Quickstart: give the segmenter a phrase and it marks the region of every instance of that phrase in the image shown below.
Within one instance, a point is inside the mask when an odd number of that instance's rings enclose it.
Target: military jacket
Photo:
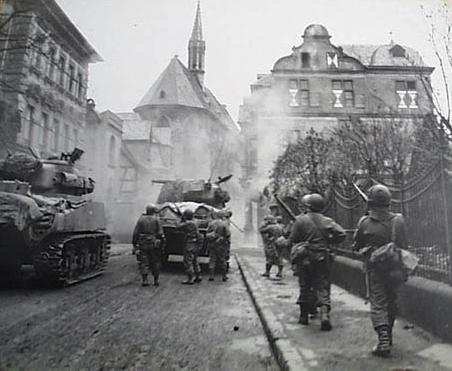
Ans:
[[[392,237],[392,227],[394,222],[395,234],[395,242],[397,246],[403,249],[407,249],[408,245],[406,236],[403,216],[401,214],[397,214],[384,210],[375,211],[371,210],[368,215],[363,216],[358,223],[358,228],[354,235],[355,247],[358,250],[364,247],[378,247],[390,242]]]
[[[145,235],[154,236],[157,238],[163,238],[163,229],[159,218],[155,215],[150,215],[144,214],[140,216],[134,229],[133,234],[132,242],[135,246],[138,242],[140,235]]]
[[[207,230],[207,234],[210,240],[215,240],[220,241],[229,242],[231,234],[230,231],[229,223],[228,222],[223,220],[216,219],[210,222]]]
[[[292,226],[289,238],[291,244],[296,244],[302,242],[307,241],[314,245],[322,246],[326,247],[330,243],[341,243],[345,238],[345,230],[337,223],[334,220],[319,213],[309,212],[308,213],[298,216]],[[326,241],[323,235],[329,236],[328,237],[328,241]],[[319,228],[315,225],[314,218]],[[320,227],[323,231],[323,234],[319,229]]]

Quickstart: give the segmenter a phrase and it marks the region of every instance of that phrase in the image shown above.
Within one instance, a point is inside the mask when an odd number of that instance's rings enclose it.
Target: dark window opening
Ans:
[[[65,69],[65,67],[66,61],[64,57],[60,57],[59,60],[59,67],[60,73],[59,80],[59,84],[64,87]]]
[[[398,45],[394,45],[390,50],[391,55],[394,57],[406,57],[406,52],[404,48]]]
[[[310,66],[310,54],[305,52],[302,52],[301,55],[302,68],[309,68]]]
[[[74,86],[75,68],[73,65],[69,65],[69,84],[68,89],[70,93],[73,93]]]
[[[416,86],[415,81],[407,81],[407,90],[411,91],[416,90]]]
[[[165,98],[166,94],[164,90],[161,90],[160,93],[160,97],[161,99]]]
[[[83,76],[80,72],[78,75],[78,88],[77,97],[80,99],[84,98],[83,97]]]

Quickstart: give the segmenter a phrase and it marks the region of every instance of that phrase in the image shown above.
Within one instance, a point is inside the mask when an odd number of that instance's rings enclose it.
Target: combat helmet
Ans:
[[[183,211],[182,215],[185,220],[189,220],[193,219],[194,214],[192,210],[188,209],[187,209]]]
[[[306,205],[311,211],[316,212],[321,212],[325,207],[325,199],[321,195],[317,193],[313,193],[308,196],[306,200]]]
[[[146,212],[147,215],[151,215],[157,213],[158,209],[155,204],[150,203],[148,204],[147,204],[145,208]]]
[[[391,197],[391,193],[387,187],[383,185],[379,184],[373,186],[369,189],[368,198],[368,205],[371,207],[387,207],[390,205]]]

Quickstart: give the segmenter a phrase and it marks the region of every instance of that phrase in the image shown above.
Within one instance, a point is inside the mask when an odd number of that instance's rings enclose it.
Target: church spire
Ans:
[[[200,0],[198,0],[196,13],[192,33],[189,41],[188,48],[188,69],[196,75],[201,85],[203,85],[204,76],[205,51],[205,42],[203,39],[202,32],[201,13]]]
[[[203,41],[202,30],[201,15],[200,0],[198,0],[197,7],[197,9],[194,23],[191,38],[193,40],[198,40]]]

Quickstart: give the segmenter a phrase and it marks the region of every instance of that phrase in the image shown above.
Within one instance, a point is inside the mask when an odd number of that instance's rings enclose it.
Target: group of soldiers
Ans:
[[[275,216],[275,209],[265,218],[260,230],[263,239],[266,261],[265,272],[261,275],[269,278],[271,266],[278,265],[278,277],[282,276],[282,256],[290,256],[294,273],[298,277],[299,295],[297,302],[300,308],[299,324],[308,325],[310,316],[319,314],[321,331],[328,331],[333,328],[330,320],[331,302],[330,296],[331,288],[331,269],[334,259],[332,246],[343,242],[346,236],[345,230],[332,219],[322,214],[326,206],[325,199],[320,195],[315,193],[304,196],[302,201],[305,211],[297,217],[291,225],[284,226],[281,222],[281,218]],[[368,263],[370,254],[383,245],[393,242],[400,248],[407,249],[408,245],[405,233],[403,216],[389,211],[391,196],[389,189],[382,185],[375,185],[369,189],[366,214],[359,221],[354,237],[354,248],[363,254],[367,278],[372,323],[377,335],[378,342],[372,351],[373,355],[384,357],[389,356],[392,345],[392,332],[397,312],[397,295],[401,282],[392,280],[390,270],[382,270]]]
[[[187,209],[181,214],[181,222],[176,225],[176,229],[184,233],[185,238],[183,250],[185,271],[187,278],[181,283],[191,285],[202,281],[200,266],[198,260],[198,256],[204,245],[204,237],[206,240],[209,253],[209,281],[214,281],[216,270],[220,273],[222,282],[228,281],[227,270],[227,260],[229,256],[231,235],[229,224],[230,212],[223,210],[213,211],[213,219],[209,224],[205,236],[200,232],[192,211]],[[139,269],[142,279],[142,286],[150,286],[148,278],[150,271],[154,279],[154,286],[159,286],[159,278],[161,267],[161,259],[166,241],[163,229],[158,214],[158,209],[153,203],[146,206],[145,214],[141,215],[133,231],[132,243],[137,257]]]

